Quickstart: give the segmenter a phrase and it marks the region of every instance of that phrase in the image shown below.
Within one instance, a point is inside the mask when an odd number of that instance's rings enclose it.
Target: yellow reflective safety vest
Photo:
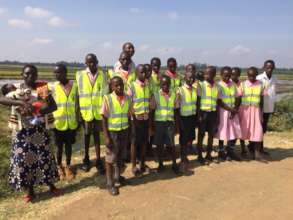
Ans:
[[[135,81],[130,84],[130,88],[132,92],[132,96],[133,108],[135,115],[146,114],[144,113],[149,113],[150,99],[150,91],[149,86],[147,83],[145,86],[141,86],[140,84]]]
[[[89,78],[87,71],[85,70],[77,72],[76,77],[77,84],[78,86],[79,102],[81,115],[83,119],[84,120],[88,122],[94,120],[101,120],[101,116],[100,111],[102,103],[102,97],[107,94],[108,94],[108,80],[107,76],[103,71],[103,70],[99,68],[97,74],[96,79],[93,85],[92,84]]]
[[[191,90],[186,86],[188,85],[184,85],[180,87],[179,86],[178,91],[180,95],[180,115],[183,116],[188,116],[195,115],[196,113],[197,94],[197,91],[192,85]]]
[[[158,92],[154,94],[155,102],[156,102],[155,117],[155,121],[174,121],[174,116],[175,100],[176,96],[175,92],[174,92],[170,90],[170,95],[167,101],[163,95],[160,89]]]
[[[247,81],[245,81],[241,83],[242,95],[241,101],[241,105],[248,106],[259,106],[260,104],[262,94],[264,86],[263,85],[260,81],[255,82],[255,85],[249,86],[245,85]]]
[[[221,92],[221,99],[223,103],[230,107],[234,107],[235,105],[236,96],[237,92],[237,88],[235,83],[234,82],[230,82],[228,86],[224,81],[221,81],[218,83],[219,89]]]
[[[57,106],[57,110],[53,112],[54,120],[54,125],[56,129],[60,131],[64,131],[69,129],[73,130],[77,128],[78,125],[76,112],[77,98],[77,86],[75,82],[73,82],[69,95],[67,96],[60,83],[61,82],[56,82],[50,85],[49,84],[49,88],[55,101]]]
[[[124,87],[124,91],[127,92],[129,87],[129,84],[134,81],[136,80],[136,76],[134,72],[128,74],[127,76],[121,73],[116,73],[111,69],[108,70],[108,75],[111,80],[114,76],[118,76],[122,78],[123,79]]]
[[[109,108],[108,127],[109,132],[110,131],[120,131],[128,128],[129,126],[129,119],[128,115],[130,106],[130,98],[127,96],[125,96],[125,100],[123,105],[122,106],[118,100],[117,95],[113,92],[110,94],[105,96],[105,98]]]
[[[215,82],[213,86],[209,83],[206,81],[204,81],[199,84],[201,89],[201,93],[200,108],[202,111],[216,111],[217,106],[217,102],[219,90],[217,85]]]
[[[160,82],[159,75],[153,72],[152,73],[150,80],[150,93],[153,94],[159,91],[160,89]]]

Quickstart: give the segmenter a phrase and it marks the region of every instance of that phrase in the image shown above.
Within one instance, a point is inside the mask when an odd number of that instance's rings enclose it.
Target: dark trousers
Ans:
[[[266,133],[267,129],[267,126],[271,113],[263,113],[263,121],[262,125],[263,129],[263,133]]]

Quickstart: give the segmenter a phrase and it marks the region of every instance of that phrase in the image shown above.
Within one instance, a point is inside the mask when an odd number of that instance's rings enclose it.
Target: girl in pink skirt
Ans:
[[[231,79],[232,68],[226,66],[221,69],[221,80],[218,84],[220,90],[219,94],[218,105],[219,123],[217,132],[215,137],[219,139],[219,149],[218,160],[225,160],[227,158],[235,160],[239,160],[239,157],[235,154],[233,150],[237,139],[241,138],[241,130],[239,122],[238,112],[238,108],[240,103],[240,97],[235,83]],[[228,142],[227,150],[227,154],[225,153],[224,148],[224,141]]]
[[[262,159],[259,151],[261,146],[261,143],[263,139],[262,116],[262,109],[263,95],[265,95],[265,91],[264,86],[261,82],[256,79],[258,72],[257,68],[251,66],[247,71],[247,81],[242,82],[240,92],[242,97],[241,100],[241,105],[239,111],[240,123],[242,134],[242,140],[249,140],[250,144],[249,143],[249,148],[253,158],[258,160]]]

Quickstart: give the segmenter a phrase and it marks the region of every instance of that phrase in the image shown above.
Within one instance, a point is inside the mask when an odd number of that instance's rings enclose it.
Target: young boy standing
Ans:
[[[108,93],[108,81],[107,76],[102,69],[98,68],[98,62],[97,57],[93,54],[88,54],[85,59],[86,69],[78,72],[77,71],[76,78],[78,89],[79,101],[80,113],[83,120],[84,130],[84,139],[85,155],[83,161],[83,168],[87,173],[90,169],[89,149],[90,143],[90,138],[93,134],[96,153],[96,168],[100,174],[104,174],[104,167],[102,161],[100,157],[100,139],[101,115],[99,110],[101,107],[103,94],[104,95]]]
[[[173,92],[177,92],[176,91],[179,86],[181,86],[181,81],[180,76],[177,72],[177,62],[175,58],[172,57],[167,60],[167,69],[165,73],[165,75],[169,76],[171,81],[170,88]]]
[[[213,159],[211,155],[213,148],[213,137],[217,128],[218,121],[217,114],[217,102],[219,91],[218,87],[214,79],[216,75],[216,68],[212,66],[208,66],[205,71],[204,76],[204,81],[200,85],[198,93],[198,98],[200,101],[199,122],[198,141],[197,149],[198,153],[198,159],[201,164],[205,164],[205,160],[212,161]],[[202,156],[202,151],[203,139],[205,135],[205,132],[208,132],[208,138],[207,153],[205,159]]]
[[[140,64],[136,68],[136,80],[130,84],[129,89],[128,95],[132,98],[132,106],[131,110],[132,116],[132,136],[131,151],[132,171],[135,176],[141,175],[142,173],[146,171],[145,161],[146,157],[146,149],[148,141],[149,119],[150,92],[149,86],[146,80],[146,72],[145,65]],[[137,158],[138,158],[140,163],[139,170],[136,166]],[[137,152],[139,153],[138,157],[137,156]]]
[[[172,160],[172,169],[177,175],[179,171],[176,161],[176,156],[174,139],[175,133],[175,112],[178,113],[175,111],[176,105],[175,107],[176,96],[175,92],[170,89],[171,80],[169,76],[163,75],[161,78],[161,89],[153,95],[151,102],[152,117],[154,113],[155,132],[153,144],[157,146],[158,154],[158,159],[159,163],[158,170],[160,172],[164,171],[163,158],[164,147],[166,144],[167,148],[171,150]],[[178,116],[176,113],[176,122],[178,122]]]
[[[177,91],[176,104],[180,109],[180,118],[179,129],[180,133],[179,140],[181,148],[181,162],[184,169],[188,163],[187,154],[187,149],[188,145],[192,145],[192,143],[195,138],[196,116],[197,111],[199,103],[197,101],[197,90],[193,86],[195,79],[195,73],[189,72],[185,72],[185,82],[183,86],[179,87]]]
[[[111,195],[119,195],[119,190],[116,184],[120,185],[124,184],[125,180],[121,175],[122,161],[122,155],[126,146],[128,142],[129,135],[130,111],[131,102],[129,97],[124,94],[124,86],[123,81],[119,76],[114,76],[111,80],[111,88],[113,92],[111,94],[104,96],[101,112],[103,124],[103,131],[105,136],[106,152],[106,174],[107,186],[108,190]]]
[[[70,166],[71,165],[72,145],[75,141],[76,130],[78,126],[77,114],[78,100],[78,94],[77,87],[76,83],[67,79],[67,70],[66,66],[62,64],[57,64],[54,71],[57,81],[49,86],[52,93],[54,99],[57,105],[57,110],[53,112],[55,129],[54,130],[55,137],[55,141],[57,148],[57,162],[60,179],[64,179],[65,177],[69,180],[73,179],[74,175]],[[66,165],[67,166],[63,167],[62,162],[62,158],[63,146],[65,146],[66,161]]]

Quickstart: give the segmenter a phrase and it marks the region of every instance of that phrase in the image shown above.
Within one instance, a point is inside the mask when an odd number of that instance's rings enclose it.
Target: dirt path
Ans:
[[[120,195],[116,197],[111,197],[106,190],[99,188],[105,185],[104,179],[95,176],[93,169],[86,177],[83,173],[82,179],[65,189],[66,194],[58,198],[52,198],[44,194],[38,203],[27,206],[17,199],[13,199],[3,202],[1,211],[9,218],[40,219],[166,219],[251,219],[293,219],[293,133],[271,134],[266,137],[272,158],[267,164],[253,161],[235,162],[227,162],[201,167],[194,161],[195,157],[191,157],[190,171],[188,175],[177,177],[168,168],[164,174],[152,173],[140,179],[132,178],[129,168],[126,172],[131,184],[120,189]],[[150,163],[150,167],[155,167],[156,163]],[[7,210],[17,207],[17,211]]]

